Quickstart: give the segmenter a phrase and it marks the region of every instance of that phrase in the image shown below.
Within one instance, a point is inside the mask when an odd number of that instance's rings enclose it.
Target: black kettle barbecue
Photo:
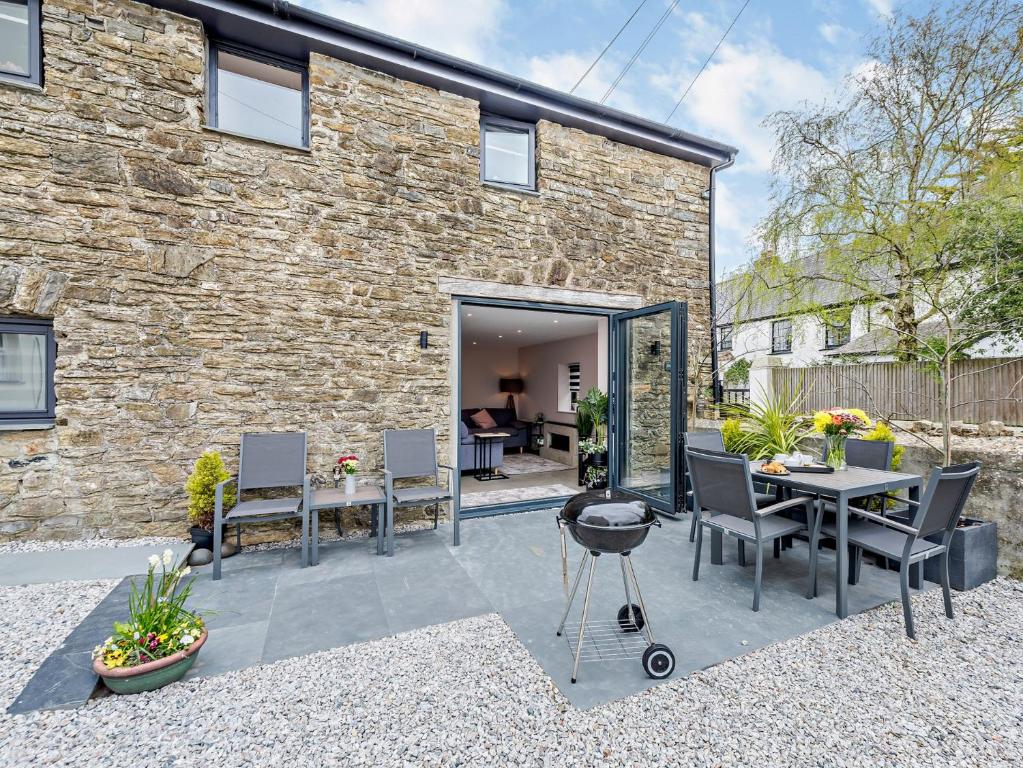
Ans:
[[[569,634],[576,634],[572,683],[576,682],[580,660],[610,660],[636,657],[642,651],[643,668],[652,679],[668,678],[675,669],[675,658],[669,647],[655,642],[646,609],[631,560],[632,551],[643,544],[653,526],[661,524],[648,504],[621,491],[601,490],[582,493],[571,498],[557,517],[561,537],[563,577],[567,585],[567,552],[565,529],[585,549],[557,634],[562,635],[584,572],[589,567],[581,617],[577,628],[573,625]],[[615,622],[588,621],[590,598],[597,559],[603,554],[618,554],[627,602],[619,610]],[[631,590],[635,591],[638,604],[632,603]]]

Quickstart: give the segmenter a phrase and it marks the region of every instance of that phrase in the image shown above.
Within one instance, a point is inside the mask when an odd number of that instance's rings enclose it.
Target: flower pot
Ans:
[[[188,648],[167,657],[133,667],[120,667],[109,670],[100,657],[93,661],[93,670],[110,690],[118,694],[133,694],[157,689],[181,679],[194,663],[197,654],[208,637],[208,632],[204,629],[202,635]]]
[[[346,496],[353,496],[356,492],[356,479],[354,474],[345,474],[344,491]]]
[[[997,577],[997,526],[994,522],[963,518],[960,524],[953,532],[949,550],[949,568],[950,584],[953,589],[960,591],[972,589]],[[940,556],[925,560],[924,571],[924,579],[940,584]],[[941,541],[941,535],[928,540]]]
[[[197,526],[189,527],[189,533],[191,540],[196,546],[196,548],[213,550],[213,532]]]

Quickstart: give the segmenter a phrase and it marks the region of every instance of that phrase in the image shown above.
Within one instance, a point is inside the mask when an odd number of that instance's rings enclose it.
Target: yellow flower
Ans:
[[[815,413],[813,418],[815,430],[823,433],[826,427],[830,425],[832,422],[831,414],[824,411],[819,411]]]
[[[867,427],[870,427],[871,423],[870,419],[864,411],[860,409],[856,408],[850,408],[846,409],[848,413],[862,420]]]

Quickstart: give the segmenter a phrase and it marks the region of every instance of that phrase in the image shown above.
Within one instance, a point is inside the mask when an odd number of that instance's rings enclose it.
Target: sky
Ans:
[[[751,0],[669,123],[674,126],[739,148],[736,165],[718,175],[716,221],[718,275],[745,264],[754,253],[754,226],[768,211],[773,134],[761,124],[771,112],[834,100],[847,74],[863,64],[865,38],[885,25],[900,0]],[[567,92],[637,7],[641,0],[298,0],[305,7]],[[669,16],[606,102],[612,106],[663,123],[746,0],[677,0],[647,0],[623,33],[579,87],[575,94],[599,101],[659,19],[671,7]],[[927,5],[921,0],[902,0],[909,10],[918,11]]]

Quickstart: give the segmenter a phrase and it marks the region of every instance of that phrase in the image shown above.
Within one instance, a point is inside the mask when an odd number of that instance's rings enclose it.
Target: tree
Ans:
[[[771,257],[758,262],[756,272],[765,288],[785,293],[787,311],[822,312],[822,296],[878,304],[897,359],[928,361],[941,381],[945,460],[951,462],[952,362],[982,340],[1023,338],[1023,282],[1020,165],[1020,102],[1023,91],[1023,5],[1006,0],[974,0],[946,9],[934,9],[922,17],[898,16],[868,46],[870,62],[847,79],[846,94],[837,106],[826,105],[804,112],[779,112],[767,119],[778,137],[772,210],[759,229]]]
[[[802,111],[779,111],[766,120],[777,136],[771,211],[758,232],[774,258],[763,260],[758,273],[767,287],[791,290],[794,311],[817,310],[822,286],[859,300],[879,303],[898,337],[896,351],[900,359],[914,359],[919,325],[939,315],[940,294],[957,286],[954,270],[960,233],[949,226],[948,212],[969,198],[988,166],[991,137],[1018,117],[1023,75],[1023,5],[1005,0],[974,0],[944,9],[934,9],[922,17],[896,16],[868,46],[869,63],[850,75],[841,101]],[[916,299],[922,293],[939,298],[921,311]],[[805,258],[811,254],[816,268],[807,271]]]

